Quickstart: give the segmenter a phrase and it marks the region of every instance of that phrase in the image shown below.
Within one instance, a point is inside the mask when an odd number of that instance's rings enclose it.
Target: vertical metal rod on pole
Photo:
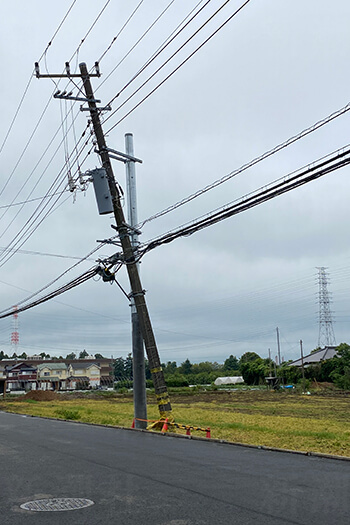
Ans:
[[[143,339],[140,328],[139,319],[137,312],[134,298],[131,297],[130,305],[131,309],[132,337],[133,373],[133,392],[134,408],[135,428],[147,428],[147,403],[145,373],[145,365]],[[130,226],[135,227],[138,223],[137,212],[136,178],[135,163],[136,162],[129,160],[125,163],[126,169],[126,190],[128,217],[128,222]],[[125,135],[125,144],[126,154],[134,157],[133,135],[129,133]],[[131,244],[134,250],[138,245],[138,234],[134,229],[130,236]]]

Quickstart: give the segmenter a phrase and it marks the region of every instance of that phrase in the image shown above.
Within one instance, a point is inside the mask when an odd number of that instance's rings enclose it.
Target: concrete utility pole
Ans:
[[[131,309],[132,337],[133,373],[133,394],[134,406],[135,428],[146,428],[147,424],[145,420],[147,419],[147,403],[145,373],[145,368],[144,349],[138,314],[136,308],[134,297],[131,297],[130,305]],[[138,223],[137,210],[136,177],[135,166],[135,162],[131,160],[127,160],[125,164],[126,168],[126,190],[128,217],[129,225],[135,228],[137,224]],[[125,135],[125,151],[128,156],[134,157],[133,135],[129,133]],[[130,235],[131,244],[134,251],[138,246],[138,232],[134,228]],[[140,265],[137,263],[138,269]]]
[[[100,120],[99,111],[96,104],[88,70],[85,63],[80,63],[79,68],[88,104],[102,165],[106,171],[113,207],[117,229],[122,247],[124,258],[126,265],[133,297],[148,358],[160,414],[161,418],[171,418],[171,413],[172,409],[167,389],[156,343],[145,299],[145,291],[143,290],[130,238],[130,228],[126,223],[120,200],[120,194],[116,184],[107,146],[105,140]]]
[[[280,346],[279,333],[279,329],[277,326],[276,330],[277,336],[277,340],[278,356],[278,366],[282,365],[281,364]]]

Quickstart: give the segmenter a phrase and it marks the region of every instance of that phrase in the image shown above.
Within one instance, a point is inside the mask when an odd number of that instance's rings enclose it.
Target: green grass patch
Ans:
[[[193,395],[182,392],[171,397],[174,417],[177,423],[205,428],[210,427],[212,437],[230,441],[256,445],[350,456],[350,397],[333,395],[325,396],[306,396],[257,391],[221,392],[199,392]],[[63,396],[54,401],[24,402],[26,398],[18,399],[7,399],[0,402],[0,409],[18,413],[80,421],[105,425],[130,427],[133,419],[133,397],[115,394],[106,396],[85,397]],[[158,420],[158,408],[153,395],[148,396],[148,419]],[[195,435],[205,435],[204,433],[194,432]]]

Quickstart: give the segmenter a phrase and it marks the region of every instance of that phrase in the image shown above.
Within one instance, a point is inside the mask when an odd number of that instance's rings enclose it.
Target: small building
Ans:
[[[6,367],[7,384],[7,388],[11,390],[27,390],[36,389],[37,371],[36,367],[23,361]]]
[[[63,390],[67,388],[67,383],[68,371],[66,363],[56,362],[58,363],[52,362],[51,363],[39,364],[37,367],[37,375],[38,389],[45,390]]]
[[[101,367],[96,364],[97,363],[86,362],[82,360],[82,362],[76,362],[68,364],[68,388],[76,389],[83,388],[92,388],[100,386],[101,371]]]
[[[219,377],[215,380],[214,384],[217,386],[226,385],[231,385],[240,384],[244,383],[244,380],[242,376],[228,376],[226,377]]]
[[[0,364],[0,395],[4,395],[5,397],[6,389],[6,371],[5,367]]]

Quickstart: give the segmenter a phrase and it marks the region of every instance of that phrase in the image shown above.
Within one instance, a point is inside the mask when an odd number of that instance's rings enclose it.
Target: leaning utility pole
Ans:
[[[165,418],[171,416],[171,406],[157,347],[145,299],[145,291],[143,290],[129,234],[130,229],[126,223],[123,210],[120,199],[120,194],[116,184],[113,171],[100,120],[99,111],[96,105],[89,74],[85,62],[79,65],[82,80],[90,111],[91,118],[98,147],[98,153],[101,159],[103,167],[106,171],[107,178],[113,206],[114,214],[128,274],[131,288],[131,295],[134,300],[136,309],[139,319],[141,332],[143,337],[152,375],[156,396],[161,417]]]
[[[67,78],[80,77],[83,82],[86,98],[72,97],[71,94],[57,92],[53,97],[71,100],[80,100],[88,103],[89,109],[100,156],[106,175],[118,232],[123,252],[123,260],[126,265],[131,289],[131,296],[134,300],[151,372],[161,419],[165,418],[172,419],[172,410],[158,351],[145,299],[145,292],[142,287],[134,252],[130,238],[131,227],[126,223],[123,210],[119,191],[114,176],[109,154],[111,150],[107,148],[99,114],[100,108],[95,104],[100,101],[95,99],[90,79],[93,76],[100,76],[98,63],[95,63],[96,74],[89,74],[85,63],[79,64],[80,74],[72,74],[68,63],[66,63],[66,75],[58,74],[51,75],[47,74],[41,75],[39,69],[39,64],[35,62],[35,71],[37,78]]]

